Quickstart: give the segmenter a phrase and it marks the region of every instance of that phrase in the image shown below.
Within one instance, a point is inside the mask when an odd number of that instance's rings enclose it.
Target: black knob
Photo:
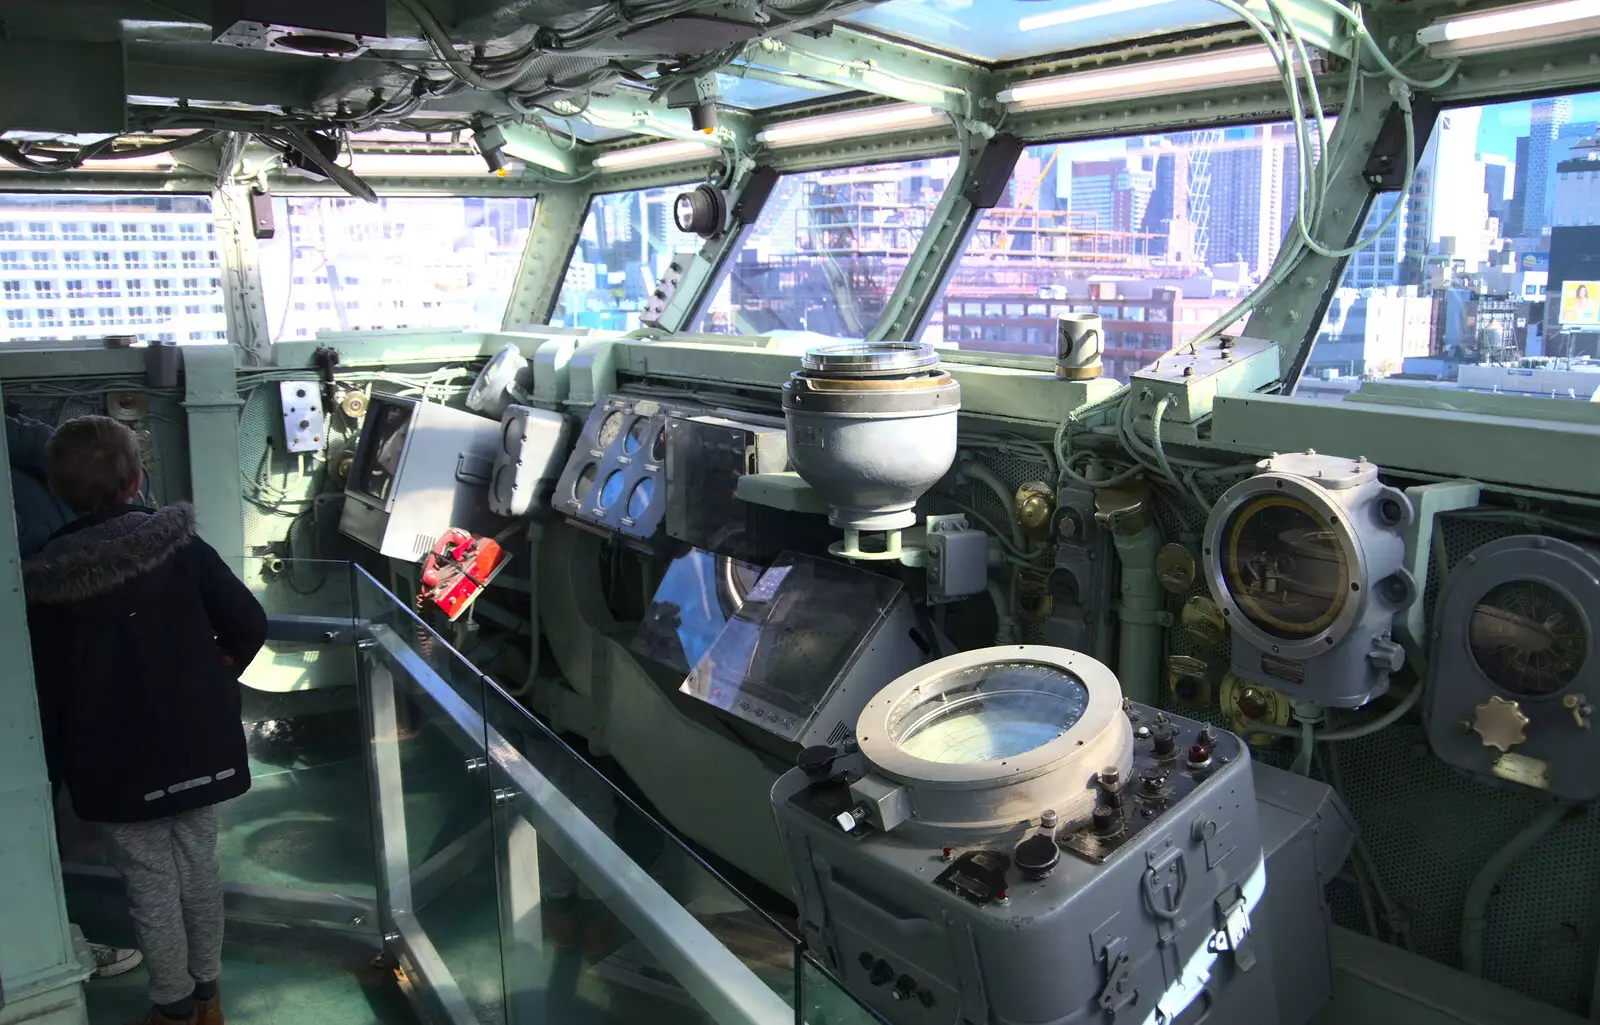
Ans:
[[[933,1007],[936,1002],[935,995],[931,990],[924,988],[917,994],[919,1000],[924,1007]]]
[[[822,780],[831,776],[834,763],[841,754],[836,748],[826,745],[817,745],[804,748],[798,756],[796,763],[809,779]]]
[[[1159,757],[1166,757],[1172,755],[1176,748],[1176,739],[1177,731],[1169,726],[1158,728],[1154,735],[1153,748],[1155,754]]]
[[[1144,770],[1141,774],[1141,791],[1145,796],[1154,797],[1162,796],[1166,792],[1167,786],[1167,776],[1163,769],[1152,767]]]
[[[917,985],[914,979],[908,975],[902,975],[897,979],[891,995],[895,1000],[908,1000],[916,994]]]
[[[1119,831],[1120,825],[1119,818],[1115,809],[1108,806],[1100,806],[1095,808],[1092,814],[1093,826],[1096,835],[1104,837],[1115,835]]]
[[[1044,833],[1037,833],[1020,841],[1014,849],[1013,862],[1026,878],[1035,880],[1045,878],[1059,863],[1060,852],[1052,836]]]
[[[859,956],[859,962],[862,968],[870,970],[873,966],[876,959],[868,952],[862,952]]]
[[[879,959],[872,968],[869,977],[869,982],[875,986],[880,986],[888,983],[894,979],[894,972],[885,960]]]

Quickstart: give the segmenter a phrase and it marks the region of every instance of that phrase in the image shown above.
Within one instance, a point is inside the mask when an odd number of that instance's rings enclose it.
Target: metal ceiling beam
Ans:
[[[992,74],[975,64],[895,41],[837,27],[829,35],[818,37],[796,35],[758,40],[746,50],[744,60],[760,67],[795,74],[844,89],[864,91],[910,103],[925,105],[971,117],[993,96]]]
[[[600,127],[627,131],[667,139],[713,143],[724,134],[742,149],[753,136],[755,127],[752,118],[745,114],[724,109],[719,111],[719,129],[717,135],[710,136],[693,128],[689,112],[685,109],[670,109],[664,102],[651,100],[648,95],[631,90],[618,89],[607,95],[594,95],[583,104],[567,101],[551,104],[557,111],[570,106],[574,111],[573,117]]]
[[[550,133],[539,127],[522,124],[505,124],[500,127],[505,140],[504,152],[527,163],[531,163],[570,176],[576,173],[581,162],[586,165],[594,148],[572,140],[567,147],[556,143]]]

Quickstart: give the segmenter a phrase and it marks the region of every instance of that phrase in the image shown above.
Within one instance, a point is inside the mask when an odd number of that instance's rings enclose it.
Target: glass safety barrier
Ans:
[[[371,740],[369,758],[378,853],[378,911],[385,942],[414,998],[452,1025],[562,1021],[754,1025],[804,1022],[849,1024],[874,1020],[805,955],[792,934],[745,899],[687,847],[358,567],[353,574],[363,712]]]
[[[345,563],[249,558],[230,562],[261,598],[269,616],[269,643],[243,673],[243,718],[253,780],[250,792],[221,806],[219,852],[230,919],[368,935],[423,1018],[451,1025],[514,1025],[551,1022],[764,1025],[852,1025],[877,1021],[804,951],[790,929],[749,902],[690,848],[425,624],[414,611],[360,568]],[[63,800],[62,853],[74,905],[118,903],[120,886],[92,828],[75,821]]]

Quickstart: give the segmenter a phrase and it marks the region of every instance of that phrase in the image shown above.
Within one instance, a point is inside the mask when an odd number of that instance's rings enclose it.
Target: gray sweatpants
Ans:
[[[223,898],[216,851],[218,831],[217,809],[213,806],[147,822],[103,825],[114,862],[124,877],[136,934],[150,978],[150,1000],[156,1004],[173,1004],[191,995],[197,982],[215,981],[220,975],[224,916]]]

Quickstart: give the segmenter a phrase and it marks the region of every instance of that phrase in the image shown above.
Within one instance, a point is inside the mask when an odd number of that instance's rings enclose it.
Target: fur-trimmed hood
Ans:
[[[37,554],[22,564],[27,601],[42,604],[64,604],[102,596],[159,567],[194,540],[196,527],[192,505],[180,504],[156,510],[129,506],[80,520],[57,533]]]

